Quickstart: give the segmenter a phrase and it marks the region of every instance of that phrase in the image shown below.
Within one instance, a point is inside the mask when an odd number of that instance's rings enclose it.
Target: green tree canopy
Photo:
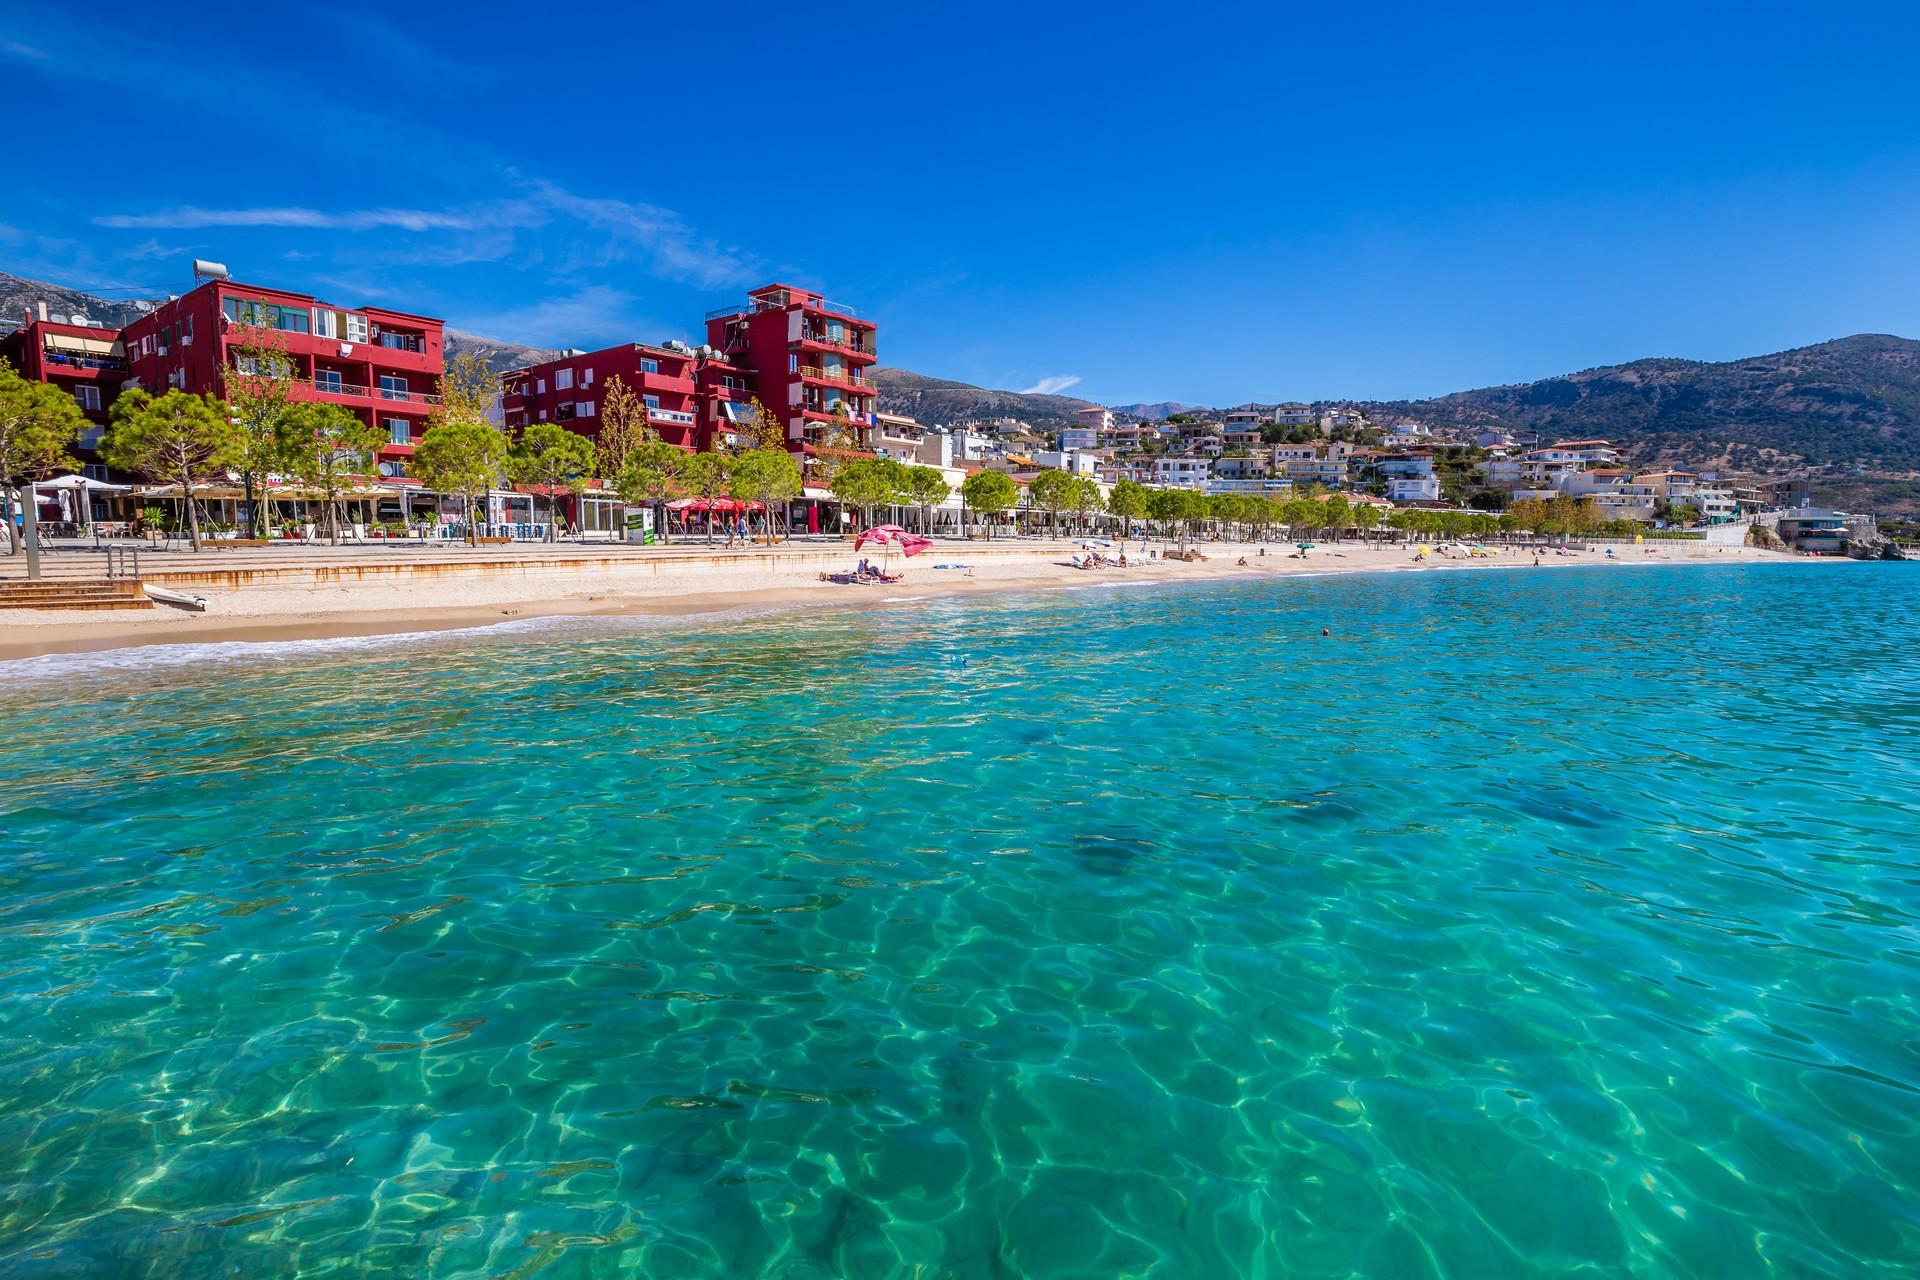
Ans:
[[[764,503],[767,511],[767,527],[770,535],[774,527],[773,516],[775,507],[799,496],[802,490],[802,476],[794,456],[783,447],[754,449],[733,458],[728,480],[730,493],[735,499]]]
[[[947,501],[952,491],[940,470],[930,466],[915,465],[907,468],[907,497],[911,504],[921,508],[924,528],[931,532],[932,510]]]
[[[686,460],[690,456],[686,451],[655,438],[636,446],[629,452],[625,464],[612,478],[612,485],[623,501],[631,505],[662,503],[674,492]],[[662,520],[660,534],[664,542],[668,537],[666,525]]]
[[[1089,516],[1105,510],[1106,502],[1098,482],[1089,477],[1075,477],[1071,496],[1070,507],[1083,521]]]
[[[298,370],[286,347],[286,336],[275,328],[241,327],[232,331],[244,340],[229,343],[231,365],[226,374],[227,399],[239,434],[239,450],[232,465],[241,473],[247,496],[249,536],[262,536],[262,504],[255,500],[256,478],[271,472],[285,470],[284,446],[286,419],[296,404],[291,395]]]
[[[863,526],[870,526],[873,508],[885,505],[903,505],[912,502],[912,481],[909,468],[896,460],[880,458],[862,458],[846,462],[834,474],[831,484],[832,491],[841,502],[860,507],[863,517]]]
[[[972,474],[961,484],[962,499],[970,509],[988,515],[993,515],[1011,508],[1018,499],[1018,489],[1010,477],[1001,472],[988,470]]]
[[[1033,505],[1047,512],[1051,520],[1073,503],[1074,477],[1065,472],[1057,470],[1045,470],[1034,476],[1027,486],[1029,498]]]
[[[559,505],[557,499],[559,490],[566,490],[576,495],[583,494],[589,486],[596,460],[594,446],[587,439],[552,423],[540,423],[527,428],[510,444],[507,461],[508,475],[517,483],[545,490],[549,501],[550,526],[557,538]]]
[[[462,496],[470,542],[477,531],[476,509],[486,493],[499,483],[507,466],[507,438],[487,421],[452,416],[431,424],[416,447],[411,464],[412,473],[429,489]]]
[[[101,453],[109,465],[141,474],[157,481],[181,485],[192,545],[197,552],[201,546],[196,507],[190,493],[195,485],[221,475],[234,465],[242,453],[239,428],[233,424],[228,406],[213,396],[196,396],[176,389],[156,399],[139,389],[123,392],[115,402],[108,431],[102,442]]]
[[[1112,514],[1128,521],[1144,519],[1148,513],[1147,495],[1149,490],[1131,478],[1123,478],[1116,481],[1108,498],[1109,509]]]
[[[701,452],[683,455],[679,473],[679,484],[692,496],[709,500],[727,496],[732,460],[729,456],[718,452]],[[707,522],[707,541],[712,542],[712,522],[710,517]]]
[[[362,421],[344,408],[331,404],[311,402],[290,405],[280,419],[280,464],[300,483],[320,493],[326,505],[330,537],[337,541],[339,525],[338,500],[357,480],[376,474],[378,451],[388,438],[377,427]]]
[[[86,426],[86,420],[73,396],[50,385],[21,377],[4,360],[0,360],[0,520],[4,520],[9,555],[18,552],[18,531],[9,508],[7,493],[16,482],[40,480],[60,469],[79,469],[67,452]],[[33,501],[30,492],[21,494],[20,502]]]

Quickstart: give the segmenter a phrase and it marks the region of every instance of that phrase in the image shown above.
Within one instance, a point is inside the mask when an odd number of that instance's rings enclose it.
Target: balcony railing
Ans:
[[[848,385],[866,391],[872,389],[868,383],[853,370],[843,369],[829,369],[803,365],[798,369],[802,377]]]
[[[124,371],[128,368],[125,360],[120,358],[83,356],[50,351],[46,351],[43,356],[47,364],[97,370]]]
[[[382,402],[433,407],[442,404],[441,395],[389,388],[373,388],[343,381],[335,382],[318,379],[296,378],[292,381],[311,387],[315,392],[359,399],[378,397]]]
[[[649,419],[681,425],[694,425],[697,421],[695,413],[683,411],[652,408],[649,412]]]
[[[803,329],[801,341],[830,346],[865,355],[874,355],[875,351],[871,346],[860,342],[849,335],[834,337],[824,331]]]

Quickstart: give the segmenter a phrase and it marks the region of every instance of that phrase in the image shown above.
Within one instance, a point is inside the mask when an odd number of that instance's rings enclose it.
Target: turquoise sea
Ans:
[[[1920,1272],[1920,585],[1914,566],[1783,565],[1456,572],[1089,590],[675,622],[549,621],[481,634],[57,658],[0,669],[0,1277],[1910,1277]]]

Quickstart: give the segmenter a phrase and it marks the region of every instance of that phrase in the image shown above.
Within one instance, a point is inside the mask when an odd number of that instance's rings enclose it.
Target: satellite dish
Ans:
[[[382,462],[378,464],[378,470],[382,476],[390,478],[400,473],[400,465],[393,462]]]
[[[225,264],[203,259],[194,259],[193,264],[193,272],[196,279],[221,280],[230,279],[230,273]]]
[[[133,304],[136,309],[143,313],[150,313],[154,308],[153,303],[143,300],[136,300]]]
[[[70,323],[74,325],[84,327],[89,326],[92,322],[89,316],[83,313],[73,313],[70,319]]]

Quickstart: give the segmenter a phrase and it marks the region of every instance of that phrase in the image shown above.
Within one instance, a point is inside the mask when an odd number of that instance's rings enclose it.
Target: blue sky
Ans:
[[[771,278],[817,287],[878,320],[887,364],[996,387],[1058,389],[1104,402],[1410,396],[1522,380],[1651,354],[1727,359],[1864,331],[1920,336],[1920,17],[1912,5],[1351,6],[917,5],[467,6],[450,22],[428,5],[31,6],[0,0],[0,124],[15,143],[0,190],[0,269],[97,289],[181,290],[194,255],[225,260],[239,278],[438,314],[458,329],[550,346],[698,335],[700,314]]]

